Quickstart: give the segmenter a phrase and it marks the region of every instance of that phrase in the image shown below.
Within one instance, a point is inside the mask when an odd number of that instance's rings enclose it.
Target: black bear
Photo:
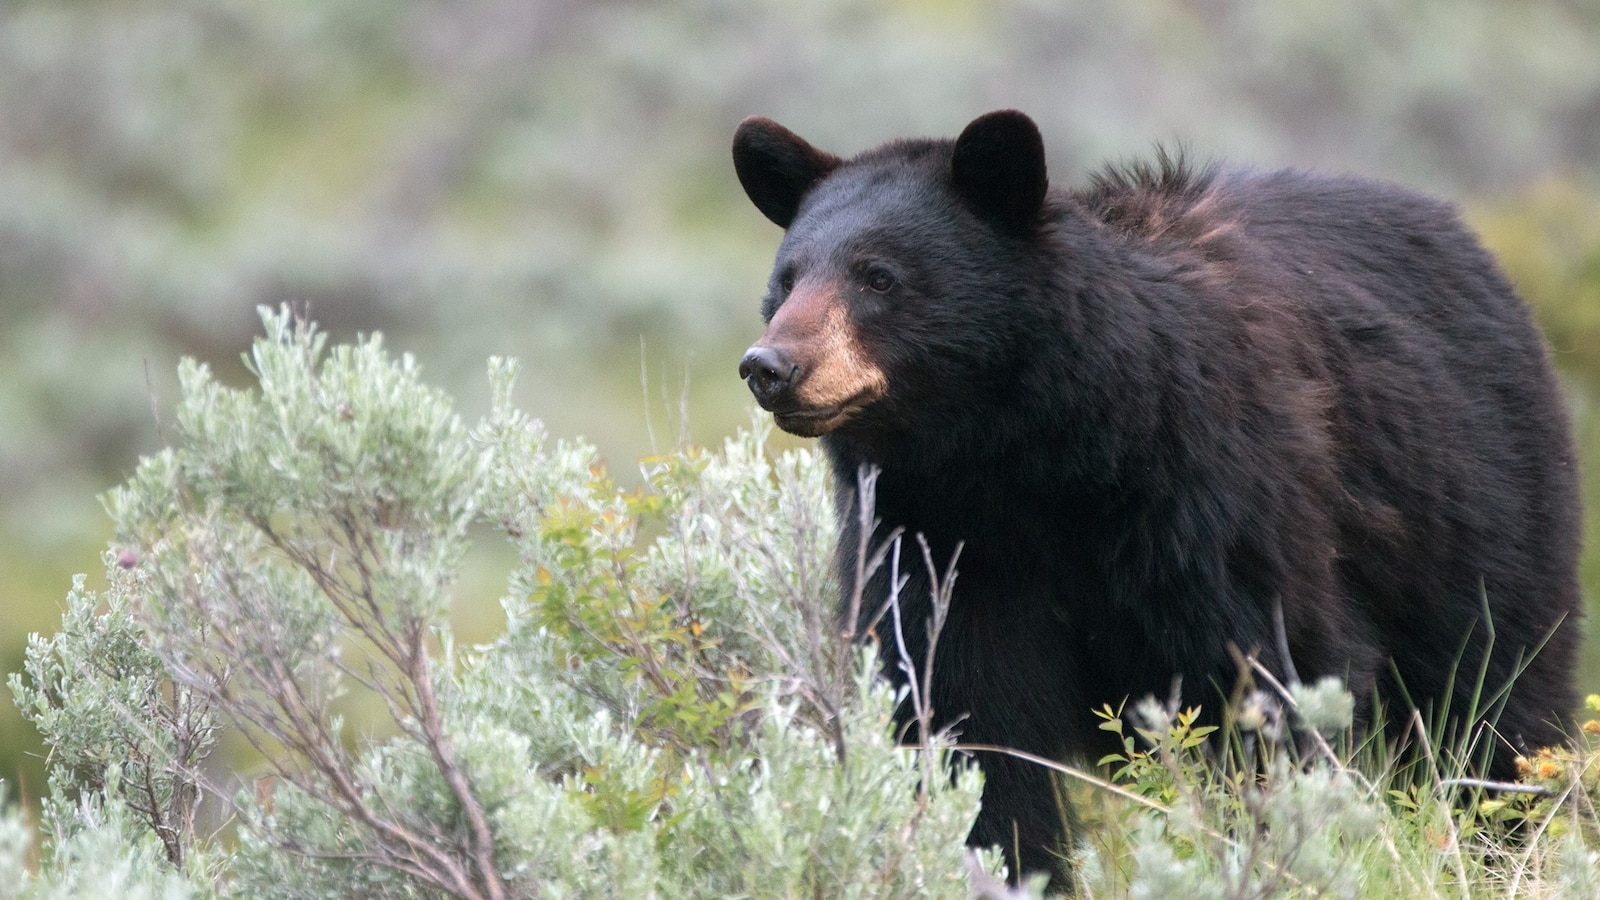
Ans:
[[[1344,676],[1367,718],[1376,694],[1402,719],[1414,703],[1428,715],[1493,719],[1491,774],[1509,776],[1517,752],[1559,742],[1575,699],[1572,672],[1580,628],[1578,486],[1567,418],[1542,339],[1505,278],[1448,205],[1378,181],[1192,166],[1174,158],[1107,170],[1076,191],[1048,185],[1042,137],[1026,115],[1003,110],[973,120],[956,140],[900,140],[842,160],[761,117],[740,124],[732,147],[738,178],[758,210],[785,230],[763,305],[766,333],[743,357],[739,373],[783,430],[820,439],[836,480],[843,596],[854,590],[857,468],[877,466],[876,513],[883,526],[923,535],[940,561],[962,544],[952,603],[934,660],[932,707],[967,743],[1003,745],[1050,757],[1094,751],[1103,737],[1090,710],[1129,697],[1166,696],[1180,677],[1183,702],[1215,708],[1240,675],[1229,645],[1253,652],[1276,673]],[[978,753],[986,784],[971,843],[1004,847],[1013,872],[1057,868],[1064,822],[1046,770],[1013,757]],[[922,659],[929,586],[919,550],[902,550],[904,635],[913,659]],[[1512,683],[1487,712],[1469,710],[1471,684],[1450,689],[1483,669],[1489,695]],[[866,613],[887,595],[886,568],[866,584]]]

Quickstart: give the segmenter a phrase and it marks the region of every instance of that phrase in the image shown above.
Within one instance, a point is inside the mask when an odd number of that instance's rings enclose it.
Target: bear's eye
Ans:
[[[779,287],[783,294],[787,295],[792,292],[795,284],[795,277],[792,271],[786,271],[780,275],[778,282]]]
[[[873,269],[867,273],[867,286],[872,290],[879,293],[887,293],[896,285],[896,279],[892,274],[882,269]]]

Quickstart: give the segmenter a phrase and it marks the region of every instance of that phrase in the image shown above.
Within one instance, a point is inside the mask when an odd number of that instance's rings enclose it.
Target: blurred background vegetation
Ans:
[[[974,114],[1009,105],[1031,112],[1047,135],[1054,180],[1071,184],[1103,161],[1139,156],[1159,140],[1257,167],[1293,165],[1382,176],[1457,200],[1545,324],[1567,383],[1587,460],[1590,533],[1600,518],[1600,16],[1595,0],[1006,0],[616,2],[611,0],[8,0],[0,4],[0,670],[18,670],[26,633],[56,629],[72,573],[89,570],[94,588],[110,527],[96,498],[158,446],[179,355],[196,356],[236,383],[261,303],[303,308],[338,340],[382,330],[393,349],[413,352],[474,420],[487,405],[484,358],[507,353],[525,361],[519,404],[544,418],[555,435],[589,437],[625,479],[636,457],[680,440],[715,441],[750,415],[734,362],[760,328],[755,305],[778,234],[743,198],[728,163],[728,138],[742,116],[768,114],[827,148],[847,153],[902,134],[954,135]],[[26,799],[41,794],[37,740],[6,698],[0,700],[0,774]],[[466,639],[493,632],[500,571],[467,588]],[[1600,554],[1589,552],[1583,569],[1590,597],[1600,596]],[[1600,647],[1590,647],[1583,689],[1600,689]]]

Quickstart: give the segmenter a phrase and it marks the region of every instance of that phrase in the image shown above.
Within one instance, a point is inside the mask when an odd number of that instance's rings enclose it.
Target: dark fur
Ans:
[[[1542,643],[1499,711],[1491,776],[1510,776],[1514,751],[1557,743],[1575,700],[1571,676],[1579,633],[1577,480],[1565,412],[1546,352],[1523,304],[1449,206],[1385,183],[1291,172],[1197,171],[1175,158],[1098,174],[1084,190],[1053,189],[1027,209],[1028,172],[999,174],[997,185],[952,184],[953,141],[894,142],[848,161],[789,149],[794,159],[823,160],[790,198],[760,197],[791,218],[763,312],[778,317],[790,282],[818,309],[842,310],[862,359],[808,360],[791,374],[799,381],[833,364],[844,383],[870,362],[887,390],[821,434],[836,477],[845,597],[854,575],[856,469],[880,466],[876,511],[883,525],[925,535],[940,562],[964,541],[953,604],[935,662],[934,708],[967,742],[1005,745],[1052,757],[1098,751],[1103,738],[1090,709],[1151,693],[1164,698],[1178,675],[1185,703],[1215,709],[1239,676],[1230,643],[1283,672],[1271,611],[1281,601],[1291,659],[1301,678],[1346,676],[1366,718],[1374,691],[1403,717],[1408,695],[1428,709],[1461,670],[1449,715],[1461,717],[1492,626],[1487,686],[1498,690]],[[1007,757],[979,754],[987,785],[972,842],[1020,850],[1021,868],[1049,868],[1064,835],[1047,771]],[[925,568],[909,542],[900,566],[909,651],[921,660],[928,600]],[[744,127],[734,149],[746,187],[767,182],[749,134],[771,135],[760,120]],[[968,128],[991,138],[973,152],[1002,159],[1014,141],[980,121]],[[782,385],[758,393],[782,424],[789,399]],[[893,290],[880,294],[862,281],[875,266],[895,274]],[[886,596],[886,571],[867,585],[868,608]],[[805,334],[789,328],[781,342],[805,343]]]

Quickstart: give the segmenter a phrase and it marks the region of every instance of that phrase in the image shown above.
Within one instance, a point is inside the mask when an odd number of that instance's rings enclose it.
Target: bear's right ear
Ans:
[[[732,150],[735,168],[741,184],[754,205],[770,220],[786,230],[791,225],[805,193],[842,163],[838,157],[818,150],[786,128],[766,118],[752,116],[741,123],[735,133]]]

